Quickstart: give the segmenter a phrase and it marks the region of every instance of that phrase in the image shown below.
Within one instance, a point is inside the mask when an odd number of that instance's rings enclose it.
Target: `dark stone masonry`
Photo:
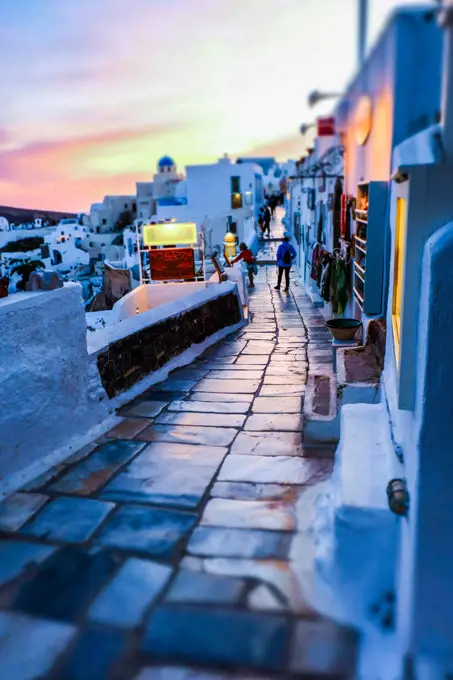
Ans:
[[[181,354],[193,344],[200,344],[210,336],[224,328],[239,323],[242,317],[239,297],[235,294],[229,293],[181,314],[152,325],[110,344],[107,350],[99,354],[97,362],[102,383],[109,398],[129,389],[137,382],[153,372],[161,368],[173,358]]]

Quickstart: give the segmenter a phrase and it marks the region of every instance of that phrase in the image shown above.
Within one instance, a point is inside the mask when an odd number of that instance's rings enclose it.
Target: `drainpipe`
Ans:
[[[363,65],[365,59],[367,32],[367,20],[368,0],[358,0],[359,5],[358,10],[358,69],[360,70]]]
[[[443,74],[441,112],[442,135],[444,148],[448,160],[453,161],[453,0],[447,0],[440,8],[439,20],[444,32]]]

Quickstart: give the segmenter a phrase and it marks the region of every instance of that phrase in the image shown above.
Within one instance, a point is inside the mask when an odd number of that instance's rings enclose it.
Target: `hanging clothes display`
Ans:
[[[341,257],[337,261],[336,272],[335,270],[336,280],[336,290],[337,312],[341,317],[345,312],[348,300],[347,278],[346,271],[346,266],[345,262]]]
[[[337,178],[335,183],[333,200],[332,211],[333,239],[334,247],[336,247],[341,236],[341,222],[342,200],[343,184],[340,178]]]
[[[332,306],[332,311],[335,315],[338,310],[337,289],[336,268],[337,270],[337,259],[333,257],[331,264],[331,271],[330,282],[329,295]]]
[[[326,253],[323,258],[322,264],[323,266],[323,271],[321,285],[321,296],[325,302],[329,302],[331,298],[330,293],[331,280],[332,272],[332,266],[333,258],[330,254]]]
[[[317,242],[313,248],[312,254],[311,269],[311,273],[310,275],[312,280],[317,281],[318,277],[318,263],[321,247]]]
[[[317,241],[318,243],[322,243],[323,239],[323,216],[322,207],[320,204],[319,211],[319,216],[317,228]]]

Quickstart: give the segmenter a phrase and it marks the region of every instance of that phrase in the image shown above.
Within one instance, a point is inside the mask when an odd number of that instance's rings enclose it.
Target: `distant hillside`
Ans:
[[[77,213],[64,212],[60,212],[48,210],[39,210],[18,208],[6,206],[0,206],[0,216],[5,217],[10,222],[30,222],[37,218],[42,218],[40,219],[58,221],[64,218],[77,217]]]

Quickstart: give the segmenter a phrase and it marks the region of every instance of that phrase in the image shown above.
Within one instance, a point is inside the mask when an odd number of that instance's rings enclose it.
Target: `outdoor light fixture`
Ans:
[[[308,106],[312,108],[322,101],[329,99],[335,99],[340,97],[343,95],[340,93],[328,93],[315,90],[310,93],[307,100]]]
[[[388,501],[390,510],[396,515],[404,517],[408,515],[410,500],[406,482],[402,479],[393,479],[388,483],[387,490]]]
[[[314,128],[316,125],[316,123],[302,123],[299,129],[302,136],[306,136],[305,135],[309,129]]]

